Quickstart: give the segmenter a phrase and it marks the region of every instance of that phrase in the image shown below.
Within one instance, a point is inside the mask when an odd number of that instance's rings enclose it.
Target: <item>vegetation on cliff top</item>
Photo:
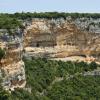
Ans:
[[[61,12],[63,13],[53,12],[46,12],[42,13],[44,12],[36,13],[37,12],[32,13],[28,12],[27,13],[21,12],[23,13],[16,13],[12,14],[4,13],[6,14],[1,13],[0,16],[0,29],[7,29],[8,33],[11,35],[13,33],[15,33],[14,29],[15,31],[19,26],[19,28],[23,28],[22,22],[26,20],[32,20],[32,18],[45,18],[50,19],[55,18],[53,19],[62,18],[67,19],[65,18],[69,16],[74,19],[83,17],[90,18],[94,18],[95,19],[100,18],[100,14],[98,13],[67,13]],[[13,32],[12,30],[13,28]]]
[[[42,13],[44,12],[38,13],[35,12],[35,13],[26,12],[28,13],[21,12],[23,13],[16,13],[12,15],[11,16],[21,19],[34,18],[49,18],[47,19],[56,18],[62,18],[66,19],[66,17],[70,16],[75,19],[76,18],[86,17],[89,18],[96,18],[94,19],[99,18],[100,18],[100,14],[98,13],[67,13],[61,12],[63,13],[53,12],[46,12]]]
[[[21,20],[20,22],[17,18],[9,17],[8,15],[4,14],[2,15],[1,13],[0,18],[0,29],[5,29],[6,29],[10,36],[11,35],[15,33],[15,32],[18,28],[22,28],[22,25],[23,27]],[[2,31],[3,31],[4,30],[2,30]]]
[[[21,13],[17,13],[11,14],[6,13],[4,14],[2,13],[1,12],[0,17],[2,16],[6,16],[12,18],[22,19],[22,20],[34,18],[65,18],[69,16],[71,16],[73,18],[79,18],[83,17],[92,18],[96,18],[94,19],[99,18],[100,18],[100,13],[70,13],[60,12],[62,13],[56,12],[39,12],[41,13],[33,12],[35,13],[27,12],[28,13],[23,12]]]

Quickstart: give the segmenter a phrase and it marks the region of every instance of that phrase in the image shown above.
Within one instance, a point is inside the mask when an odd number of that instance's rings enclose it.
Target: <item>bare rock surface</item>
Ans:
[[[1,74],[0,76],[2,79],[2,86],[3,86],[5,90],[9,90],[13,91],[14,89],[19,87],[20,88],[24,88],[26,83],[25,72],[25,65],[23,61],[22,60],[22,37],[16,36],[15,37],[17,38],[14,38],[8,35],[8,36],[7,40],[3,40],[1,37],[0,43],[0,47],[5,50],[5,55],[1,61],[2,65],[0,67]],[[10,41],[7,41],[8,40]]]
[[[24,33],[19,32],[19,36],[15,34],[15,36],[9,36],[8,33],[6,33],[0,34],[0,47],[5,50],[5,55],[1,61],[0,70],[0,77],[1,77],[3,81],[2,82],[3,87],[7,90],[13,90],[18,87],[21,88],[25,87],[26,82],[25,75],[25,65],[23,61],[22,60],[23,55],[27,58],[36,57],[49,58],[47,59],[55,60],[70,61],[68,60],[75,61],[81,61],[90,62],[95,61],[99,63],[100,65],[100,27],[99,22],[100,24],[100,19],[84,18],[80,18],[74,19],[74,20],[70,18],[66,18],[66,20],[62,18],[54,19],[47,19],[43,18],[41,19],[37,18],[33,18],[32,22],[31,23],[33,24],[28,25],[24,31]]]
[[[90,57],[89,59],[92,57],[96,60],[100,61],[100,57],[99,59],[100,53],[100,38],[99,19],[80,18],[74,19],[76,20],[68,19],[68,18],[65,20],[61,18],[57,19],[38,19],[38,18],[32,20],[32,25],[28,26],[24,35],[24,47],[27,54],[27,55],[31,56],[48,57],[59,58],[63,58],[71,56],[81,56]],[[93,25],[91,24],[94,23]]]

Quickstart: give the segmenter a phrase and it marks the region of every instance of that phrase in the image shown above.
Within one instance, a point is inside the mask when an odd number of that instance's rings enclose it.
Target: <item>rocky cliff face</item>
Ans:
[[[46,56],[53,57],[62,58],[70,56],[92,56],[96,58],[96,60],[99,60],[100,52],[100,19],[84,18],[78,18],[74,20],[69,17],[65,19],[67,20],[61,19],[63,18],[57,19],[50,19],[52,20],[46,19],[34,19],[32,20],[32,24],[29,26],[28,26],[24,35],[24,46],[27,54],[31,56],[35,56],[46,57]]]
[[[5,33],[1,34],[0,39],[0,47],[5,50],[5,56],[3,58],[1,62],[3,64],[0,66],[0,70],[1,76],[0,76],[2,79],[2,83],[3,87],[7,90],[14,90],[14,88],[20,87],[20,88],[24,87],[26,83],[25,76],[25,71],[24,66],[25,66],[23,61],[22,60],[22,48],[21,44],[22,40],[21,38],[23,37],[18,37],[20,36],[16,35],[15,38],[13,36],[9,36],[7,33],[3,34]]]
[[[22,60],[22,56],[23,52],[21,51],[24,51],[24,56],[29,57],[37,57],[54,58],[52,59],[61,58],[66,58],[63,60],[79,60],[81,59],[86,61],[90,60],[92,61],[97,60],[95,61],[100,61],[100,19],[78,18],[74,20],[69,17],[65,19],[61,18],[57,19],[39,19],[37,18],[32,20],[31,24],[26,27],[24,34],[23,34],[20,32],[14,36],[9,36],[6,32],[0,35],[0,47],[6,50],[6,54],[2,60],[2,64],[0,67],[0,76],[3,80],[2,84],[4,88],[8,90],[11,89],[13,90],[14,88],[19,87],[21,88],[25,86],[26,83],[25,78],[25,74],[24,63]],[[76,56],[78,56],[78,59],[76,59]],[[83,56],[84,58],[84,59],[82,58]],[[71,58],[68,57],[73,57]]]

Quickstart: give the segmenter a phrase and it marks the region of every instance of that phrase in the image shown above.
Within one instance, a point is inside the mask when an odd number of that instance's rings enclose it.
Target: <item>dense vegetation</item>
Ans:
[[[70,13],[60,12],[62,13],[56,12],[45,12],[35,13],[37,12],[31,13],[29,12],[25,13],[24,12],[20,13],[8,14],[0,14],[1,16],[5,16],[3,15],[8,16],[12,18],[23,19],[23,20],[27,19],[36,18],[62,18],[60,17],[65,18],[67,17],[70,16],[73,18],[79,18],[83,17],[92,18],[96,18],[94,19],[99,18],[100,18],[100,13]]]
[[[33,12],[35,13],[26,12],[28,13],[21,12],[23,13],[16,13],[12,14],[4,13],[6,14],[1,13],[0,16],[0,29],[6,29],[7,31],[10,35],[14,33],[15,33],[16,29],[21,28],[21,29],[24,28],[23,23],[22,25],[23,21],[31,21],[33,17],[34,18],[45,18],[50,19],[55,18],[53,19],[62,18],[67,19],[65,18],[69,16],[74,19],[79,18],[85,17],[88,18],[94,18],[95,19],[100,18],[100,14],[98,13],[67,13],[61,12],[63,13],[53,12],[46,12],[42,13],[44,12],[39,13]]]
[[[0,29],[15,29],[17,27],[21,25],[21,24],[17,19],[5,16],[0,16]]]
[[[7,33],[8,31],[9,35],[13,35],[16,31],[18,28],[22,28],[23,26],[21,21],[20,21],[16,18],[11,17],[5,14],[1,14],[0,17],[0,29],[7,29],[6,30]],[[2,33],[3,31],[3,30],[0,32]]]
[[[93,62],[89,64],[82,62],[72,62],[52,61],[44,59],[38,59],[28,60],[24,59],[25,64],[26,68],[26,74],[27,82],[26,89],[16,89],[16,91],[11,92],[11,94],[7,91],[3,90],[2,86],[0,86],[0,100],[99,100],[100,96],[100,77],[98,76],[83,76],[84,72],[92,71],[100,66]],[[56,12],[34,13],[27,13],[21,12],[23,13],[7,14],[0,14],[0,29],[5,29],[7,30],[9,34],[11,34],[15,33],[16,29],[19,28],[24,28],[22,24],[23,21],[26,20],[30,20],[33,18],[46,18],[50,19],[55,18],[62,18],[66,19],[66,17],[71,16],[73,19],[78,18],[84,17],[89,18],[93,18],[95,19],[100,18],[100,14],[98,13],[93,14],[85,13],[60,13]],[[0,47],[0,62],[2,58],[3,57],[5,53]],[[31,90],[31,93],[28,91]]]
[[[18,89],[10,94],[8,92],[4,91],[5,95],[6,93],[6,99],[0,99],[1,100],[100,100],[97,98],[100,98],[100,85],[99,87],[100,81],[100,77],[98,76],[83,76],[84,72],[92,71],[97,68],[100,67],[100,65],[98,65],[94,62],[93,62],[89,64],[82,62],[70,62],[54,61],[43,59],[38,59],[28,60],[24,59],[24,60],[26,67],[26,73],[27,83],[26,88],[28,91],[22,89]],[[30,90],[31,88],[31,92],[30,94]],[[1,91],[0,93],[2,93]]]
[[[48,97],[52,100],[99,100],[100,98],[100,85],[99,87],[100,81],[100,76],[95,76],[97,77],[91,76],[84,77],[82,76],[77,76],[75,77],[70,80],[64,80],[60,82],[53,85],[52,88],[48,89],[47,97]]]

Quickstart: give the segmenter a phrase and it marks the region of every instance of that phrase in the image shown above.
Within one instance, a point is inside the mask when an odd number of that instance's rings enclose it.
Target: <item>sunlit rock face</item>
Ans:
[[[35,57],[40,57],[53,59],[58,58],[67,58],[63,60],[67,61],[66,60],[66,59],[75,60],[83,60],[83,57],[87,58],[85,59],[86,61],[90,60],[92,61],[97,60],[95,61],[100,61],[100,19],[83,18],[71,19],[69,16],[66,20],[62,18],[56,19],[43,19],[35,18],[30,22],[33,24],[28,25],[25,30],[24,34],[20,33],[14,36],[9,36],[6,31],[7,30],[0,30],[0,33],[4,32],[2,33],[4,34],[0,34],[0,47],[5,50],[5,55],[1,61],[0,70],[0,76],[2,79],[2,83],[3,87],[7,90],[13,90],[18,87],[21,88],[25,87],[26,82],[25,75],[25,66],[23,61],[22,60],[23,55],[28,58]]]
[[[45,57],[46,55],[50,57],[59,57],[75,56],[79,55],[78,56],[82,55],[87,56],[92,56],[98,58],[100,54],[100,27],[99,22],[100,24],[100,19],[83,18],[79,18],[75,19],[74,20],[69,17],[65,19],[61,18],[57,19],[34,19],[32,20],[32,24],[26,28],[26,31],[24,35],[24,46],[26,51],[29,51],[25,53],[27,53],[32,56],[38,56],[38,54],[41,58],[43,56]]]
[[[25,71],[24,66],[25,68],[24,62],[22,60],[22,53],[21,38],[23,38],[16,35],[15,37],[11,36],[10,37],[7,33],[3,33],[2,35],[1,33],[0,40],[0,47],[5,50],[5,55],[1,61],[2,65],[1,63],[0,68],[1,76],[0,76],[2,79],[2,87],[3,85],[4,89],[9,90],[15,90],[13,89],[18,87],[20,88],[24,87],[26,83],[25,76]]]

